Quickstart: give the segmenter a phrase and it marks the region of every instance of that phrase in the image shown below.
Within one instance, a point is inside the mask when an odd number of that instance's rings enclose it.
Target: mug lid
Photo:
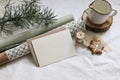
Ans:
[[[108,1],[104,0],[95,0],[95,1],[91,3],[89,7],[97,12],[101,14],[105,14],[103,15],[108,14],[110,13],[112,9],[111,5]]]

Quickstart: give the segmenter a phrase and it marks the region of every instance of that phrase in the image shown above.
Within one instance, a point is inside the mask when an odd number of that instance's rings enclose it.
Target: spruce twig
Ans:
[[[0,19],[0,33],[3,32],[7,34],[11,34],[12,32],[12,25],[16,26],[14,27],[23,28],[29,28],[30,25],[34,26],[32,25],[36,24],[40,25],[42,24],[48,26],[50,24],[54,23],[56,19],[55,20],[56,15],[54,15],[54,11],[53,13],[52,9],[48,9],[48,7],[44,8],[40,5],[40,0],[23,0],[21,4],[17,6],[13,6],[13,4],[10,4],[10,0],[8,3],[5,7],[5,13],[3,17],[3,18]]]

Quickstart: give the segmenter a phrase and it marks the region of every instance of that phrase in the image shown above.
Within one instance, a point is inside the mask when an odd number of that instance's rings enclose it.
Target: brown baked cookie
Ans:
[[[94,54],[101,55],[102,53],[102,49],[103,51],[104,47],[102,44],[100,40],[91,40],[90,45],[89,44],[88,49],[90,49],[90,50],[94,56]]]

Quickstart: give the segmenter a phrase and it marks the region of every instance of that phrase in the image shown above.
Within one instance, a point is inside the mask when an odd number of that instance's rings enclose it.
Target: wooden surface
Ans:
[[[5,52],[1,52],[3,53],[0,53],[0,65],[4,64],[5,63],[9,62],[8,57],[7,57]]]
[[[111,26],[113,21],[113,17],[109,17],[107,21],[105,23],[97,25],[98,24],[93,24],[88,18],[88,9],[87,9],[83,12],[82,19],[84,22],[85,22],[87,30],[89,30],[95,32],[104,32],[108,30]]]

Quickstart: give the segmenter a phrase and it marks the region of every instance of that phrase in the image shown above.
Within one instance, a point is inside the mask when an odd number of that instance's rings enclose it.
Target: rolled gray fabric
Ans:
[[[10,37],[9,38],[0,40],[0,52],[1,52],[12,47],[14,47],[18,44],[25,41],[30,38],[36,36],[40,34],[42,34],[53,29],[58,27],[69,22],[73,21],[74,19],[72,15],[68,15],[64,16],[60,18],[56,21],[57,22],[52,25],[50,25],[46,28],[45,26],[41,26],[38,28],[34,28],[21,33]]]

